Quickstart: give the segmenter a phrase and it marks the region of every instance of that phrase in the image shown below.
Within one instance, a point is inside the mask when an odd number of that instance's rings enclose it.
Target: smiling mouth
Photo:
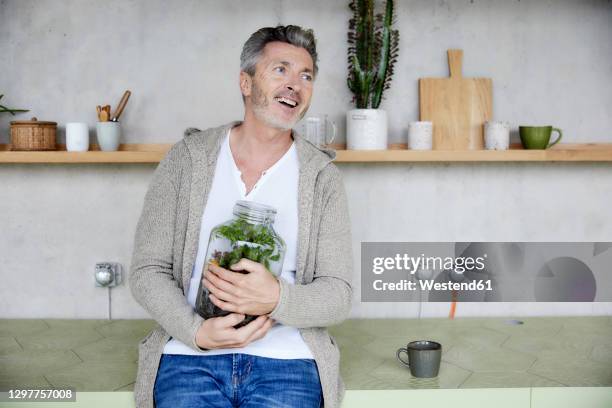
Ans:
[[[296,101],[285,97],[276,97],[275,100],[281,104],[292,109],[297,107],[300,104]]]

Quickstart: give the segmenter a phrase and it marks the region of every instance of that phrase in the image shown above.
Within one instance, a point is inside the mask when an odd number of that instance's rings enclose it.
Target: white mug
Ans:
[[[329,144],[332,143],[337,133],[337,129],[336,125],[333,121],[329,120],[327,115],[320,115],[316,116],[311,116],[304,118],[302,125],[302,135],[309,141],[318,147],[325,147]]]
[[[433,123],[430,121],[415,121],[409,123],[408,142],[408,148],[415,150],[431,150],[433,146]]]
[[[510,123],[503,121],[487,121],[484,125],[485,145],[485,149],[490,150],[506,150],[509,148],[510,132]]]
[[[73,122],[69,123],[66,123],[66,151],[78,151],[80,152],[89,150],[89,131],[87,123]]]

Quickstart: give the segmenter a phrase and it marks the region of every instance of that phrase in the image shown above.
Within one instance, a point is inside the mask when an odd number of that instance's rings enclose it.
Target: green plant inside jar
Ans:
[[[221,225],[215,234],[217,237],[224,238],[230,241],[232,246],[232,251],[214,251],[211,261],[216,261],[215,263],[220,266],[227,269],[232,265],[244,258],[263,264],[269,272],[270,268],[270,261],[279,261],[281,254],[275,250],[275,240],[271,230],[260,224],[251,224],[242,219],[238,219],[227,225]]]

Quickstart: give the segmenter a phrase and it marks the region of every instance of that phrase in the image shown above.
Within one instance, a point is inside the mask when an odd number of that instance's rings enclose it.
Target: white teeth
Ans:
[[[286,98],[284,97],[279,97],[275,99],[277,100],[277,101],[286,103],[293,107],[297,106],[297,102]]]

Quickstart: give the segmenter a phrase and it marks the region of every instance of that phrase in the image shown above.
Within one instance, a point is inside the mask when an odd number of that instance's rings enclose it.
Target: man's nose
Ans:
[[[301,89],[299,82],[299,76],[292,76],[286,86],[287,88],[288,89],[294,92],[299,92]]]
[[[295,84],[287,84],[286,88],[291,91],[295,93],[299,92],[300,88],[299,89],[299,85]]]

